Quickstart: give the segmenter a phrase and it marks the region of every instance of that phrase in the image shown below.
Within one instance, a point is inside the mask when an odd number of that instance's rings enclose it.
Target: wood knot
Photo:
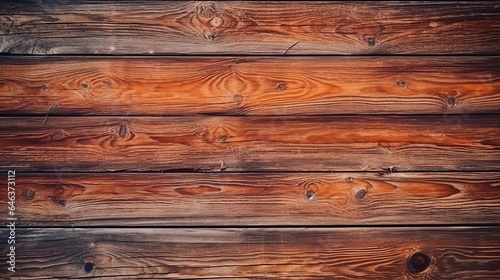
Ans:
[[[54,201],[60,206],[63,207],[67,206],[66,205],[66,201],[61,199],[57,200]]]
[[[88,273],[89,273],[94,270],[95,266],[95,264],[91,262],[86,262],[83,267],[85,272]]]
[[[60,196],[64,194],[64,187],[59,187],[54,190],[54,194],[57,196]]]
[[[369,37],[368,39],[367,37],[367,44],[370,46],[375,46],[375,39],[373,37]]]
[[[446,102],[448,107],[452,107],[452,108],[456,106],[457,102],[455,97],[451,96],[449,96],[448,98],[447,96]]]
[[[118,134],[120,138],[125,138],[125,137],[127,134],[127,126],[123,124],[119,126],[118,130]]]
[[[208,131],[209,135],[206,136],[209,136],[205,139],[209,142],[215,143],[213,142],[225,143],[227,142],[231,134],[230,133],[226,128],[222,127],[217,127],[212,131]]]
[[[284,83],[280,83],[277,85],[277,89],[281,91],[282,91],[287,89],[287,85]]]
[[[35,192],[33,190],[29,189],[24,192],[24,197],[28,200],[32,200],[35,196]]]
[[[346,178],[345,177],[345,181],[348,183],[353,183],[354,182],[354,178],[350,176]]]
[[[314,200],[315,196],[315,194],[314,190],[307,190],[305,196],[306,194],[306,198],[310,201]]]
[[[44,84],[44,85],[41,86],[41,89],[44,91],[48,90],[48,86]]]
[[[358,200],[363,200],[366,196],[367,194],[367,190],[365,188],[362,188],[358,189],[355,193],[355,198]]]
[[[398,81],[396,82],[398,83],[396,83],[398,87],[402,88],[406,87],[406,83],[404,81],[400,80]]]
[[[409,258],[407,262],[409,270],[414,273],[419,273],[425,271],[429,266],[431,262],[431,258],[426,254],[421,252],[416,252],[418,253],[415,253]]]
[[[204,3],[207,5],[203,5],[199,7],[199,11],[198,12],[202,17],[207,18],[212,18],[217,14],[215,5],[212,3]]]
[[[228,137],[227,135],[221,135],[220,137],[219,135],[219,140],[221,143],[225,143],[227,141]]]
[[[214,17],[208,22],[212,25],[210,26],[217,27],[222,26],[224,22],[223,18],[219,17]]]

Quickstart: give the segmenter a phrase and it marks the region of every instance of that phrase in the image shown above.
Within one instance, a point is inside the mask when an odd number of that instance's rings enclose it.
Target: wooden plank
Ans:
[[[385,117],[370,116],[338,117],[327,116],[313,117],[138,117],[5,117],[0,119],[0,169],[15,169],[19,171],[148,171],[156,170],[181,171],[384,171],[484,171],[500,169],[500,124],[498,116],[448,116]]]
[[[69,58],[55,57],[36,58],[7,56],[0,59],[0,114],[41,114],[154,115],[209,114],[242,115],[387,114],[447,114],[500,113],[500,57],[494,57],[308,57],[216,57],[149,57],[73,57]]]
[[[291,278],[308,279],[318,278],[412,279],[494,279],[500,272],[500,230],[496,227],[470,228],[326,228],[236,229],[232,228],[214,229],[108,229],[104,228],[46,229],[19,229],[16,245],[16,271],[15,277],[38,277],[42,279],[56,277],[65,279],[87,277],[152,278],[194,279],[251,278]],[[2,259],[7,255],[7,245],[0,248]],[[7,231],[2,228],[2,240]],[[7,262],[1,261],[2,270]]]
[[[500,5],[496,2],[405,2],[364,3],[300,2],[175,2],[165,3],[154,1],[52,1],[48,3],[34,0],[11,0],[2,2],[0,9],[0,52],[18,54],[271,54],[275,55],[294,54],[492,54],[500,52]]]
[[[368,225],[470,224],[500,223],[500,173],[393,173],[381,175],[374,173],[296,173],[236,174],[232,173],[178,174],[70,174],[66,173],[52,174],[26,174],[18,173],[16,177],[17,189],[16,215],[18,219],[18,225],[59,227],[64,226],[191,226],[293,226]],[[7,197],[7,188],[0,188],[0,197]],[[0,208],[7,209],[7,201],[1,201]]]

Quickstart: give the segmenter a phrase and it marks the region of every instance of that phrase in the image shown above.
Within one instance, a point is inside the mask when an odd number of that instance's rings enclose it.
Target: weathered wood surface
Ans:
[[[360,171],[477,171],[500,170],[500,123],[497,116],[448,116],[385,117],[368,116],[340,117],[323,116],[315,117],[64,117],[3,117],[0,122],[0,169],[15,169],[19,171],[167,171]]]
[[[390,173],[381,175],[376,173],[298,173],[230,174],[216,173],[194,174],[153,174],[149,173],[127,174],[17,174],[17,210],[18,224],[25,226],[136,226],[263,226],[374,225],[471,224],[500,223],[500,173],[463,173]],[[0,188],[0,196],[7,197],[6,188]],[[2,201],[0,208],[7,209],[6,202]]]
[[[7,56],[0,59],[0,114],[129,115],[176,115],[199,114],[250,115],[374,114],[444,114],[500,113],[500,57],[277,57],[147,57],[19,57]]]
[[[345,228],[327,229],[323,228],[307,229],[303,228],[261,229],[157,229],[105,229],[101,228],[71,229],[19,229],[19,237],[17,241],[18,256],[16,277],[63,278],[99,277],[193,279],[252,278],[271,278],[328,279],[337,278],[392,279],[495,279],[500,272],[500,230],[496,227],[468,228]],[[5,245],[0,248],[2,259],[7,254]],[[2,229],[2,238],[7,230]]]
[[[500,52],[500,5],[496,2],[392,2],[377,3],[287,2],[188,2],[126,1],[27,1],[11,0],[2,2],[0,9],[0,52],[16,54],[271,54],[275,55],[294,54],[494,54]]]

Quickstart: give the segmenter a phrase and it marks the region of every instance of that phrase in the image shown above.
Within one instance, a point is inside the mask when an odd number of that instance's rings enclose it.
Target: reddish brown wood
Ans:
[[[153,170],[221,172],[234,171],[379,171],[387,172],[402,171],[465,171],[500,170],[500,123],[496,116],[446,116],[385,117],[329,117],[325,116],[311,117],[174,117],[170,118],[148,117],[36,117],[5,117],[0,120],[0,169],[16,169],[20,171],[149,171]]]
[[[450,114],[500,113],[500,58],[496,57],[281,57],[156,57],[152,58],[136,57],[54,57],[21,57],[7,56],[0,59],[0,114],[127,115],[178,115],[201,114],[246,115],[299,115],[332,114]]]
[[[149,173],[121,174],[71,174],[65,173],[47,174],[17,174],[17,210],[18,224],[25,226],[123,226],[256,226],[292,226],[367,225],[471,224],[500,223],[500,173],[463,173],[389,173],[382,175],[375,173],[290,173],[238,174],[208,173],[199,174],[173,173],[153,174]],[[0,197],[7,197],[7,188],[0,188]],[[0,208],[7,209],[6,201],[1,201]]]

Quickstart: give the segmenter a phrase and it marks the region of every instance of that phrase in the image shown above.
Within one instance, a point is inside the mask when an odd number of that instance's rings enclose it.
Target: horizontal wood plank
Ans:
[[[391,57],[387,58],[369,57],[247,57],[243,58],[229,57],[156,57],[152,58],[134,57],[70,57],[31,58],[7,56],[0,59],[0,114],[101,115],[175,115],[209,114],[240,115],[384,114],[453,114],[500,113],[500,57]]]
[[[87,277],[207,279],[236,278],[240,279],[259,278],[296,278],[301,279],[330,278],[409,279],[494,279],[500,272],[500,230],[495,227],[473,228],[445,228],[337,228],[293,229],[289,228],[275,229],[202,229],[108,229],[104,228],[68,229],[18,229],[18,238],[16,242],[16,271],[15,277],[36,277],[44,279],[56,276],[65,279]],[[0,250],[3,260],[8,252],[5,245]],[[6,238],[7,229],[1,229],[2,239]],[[7,262],[1,261],[1,269],[5,268]]]
[[[364,3],[300,2],[193,2],[123,1],[61,1],[11,0],[2,2],[0,9],[0,52],[16,54],[271,54],[275,55],[294,54],[492,54],[500,52],[500,5],[496,2],[405,2]]]
[[[290,173],[238,174],[231,173],[179,174],[166,173],[162,174],[70,174],[66,173],[50,174],[17,174],[16,179],[16,214],[19,225],[26,226],[135,226],[256,226],[292,226],[365,225],[471,224],[500,223],[500,173],[463,173],[345,173],[339,174],[317,173]],[[7,197],[7,188],[0,188],[0,197]],[[1,201],[0,206],[3,210],[8,208],[6,201]]]
[[[5,117],[0,119],[0,169],[14,169],[22,171],[165,171],[314,171],[485,171],[500,169],[500,124],[498,116],[443,116],[390,117],[334,117],[328,116],[308,117],[119,117]]]

